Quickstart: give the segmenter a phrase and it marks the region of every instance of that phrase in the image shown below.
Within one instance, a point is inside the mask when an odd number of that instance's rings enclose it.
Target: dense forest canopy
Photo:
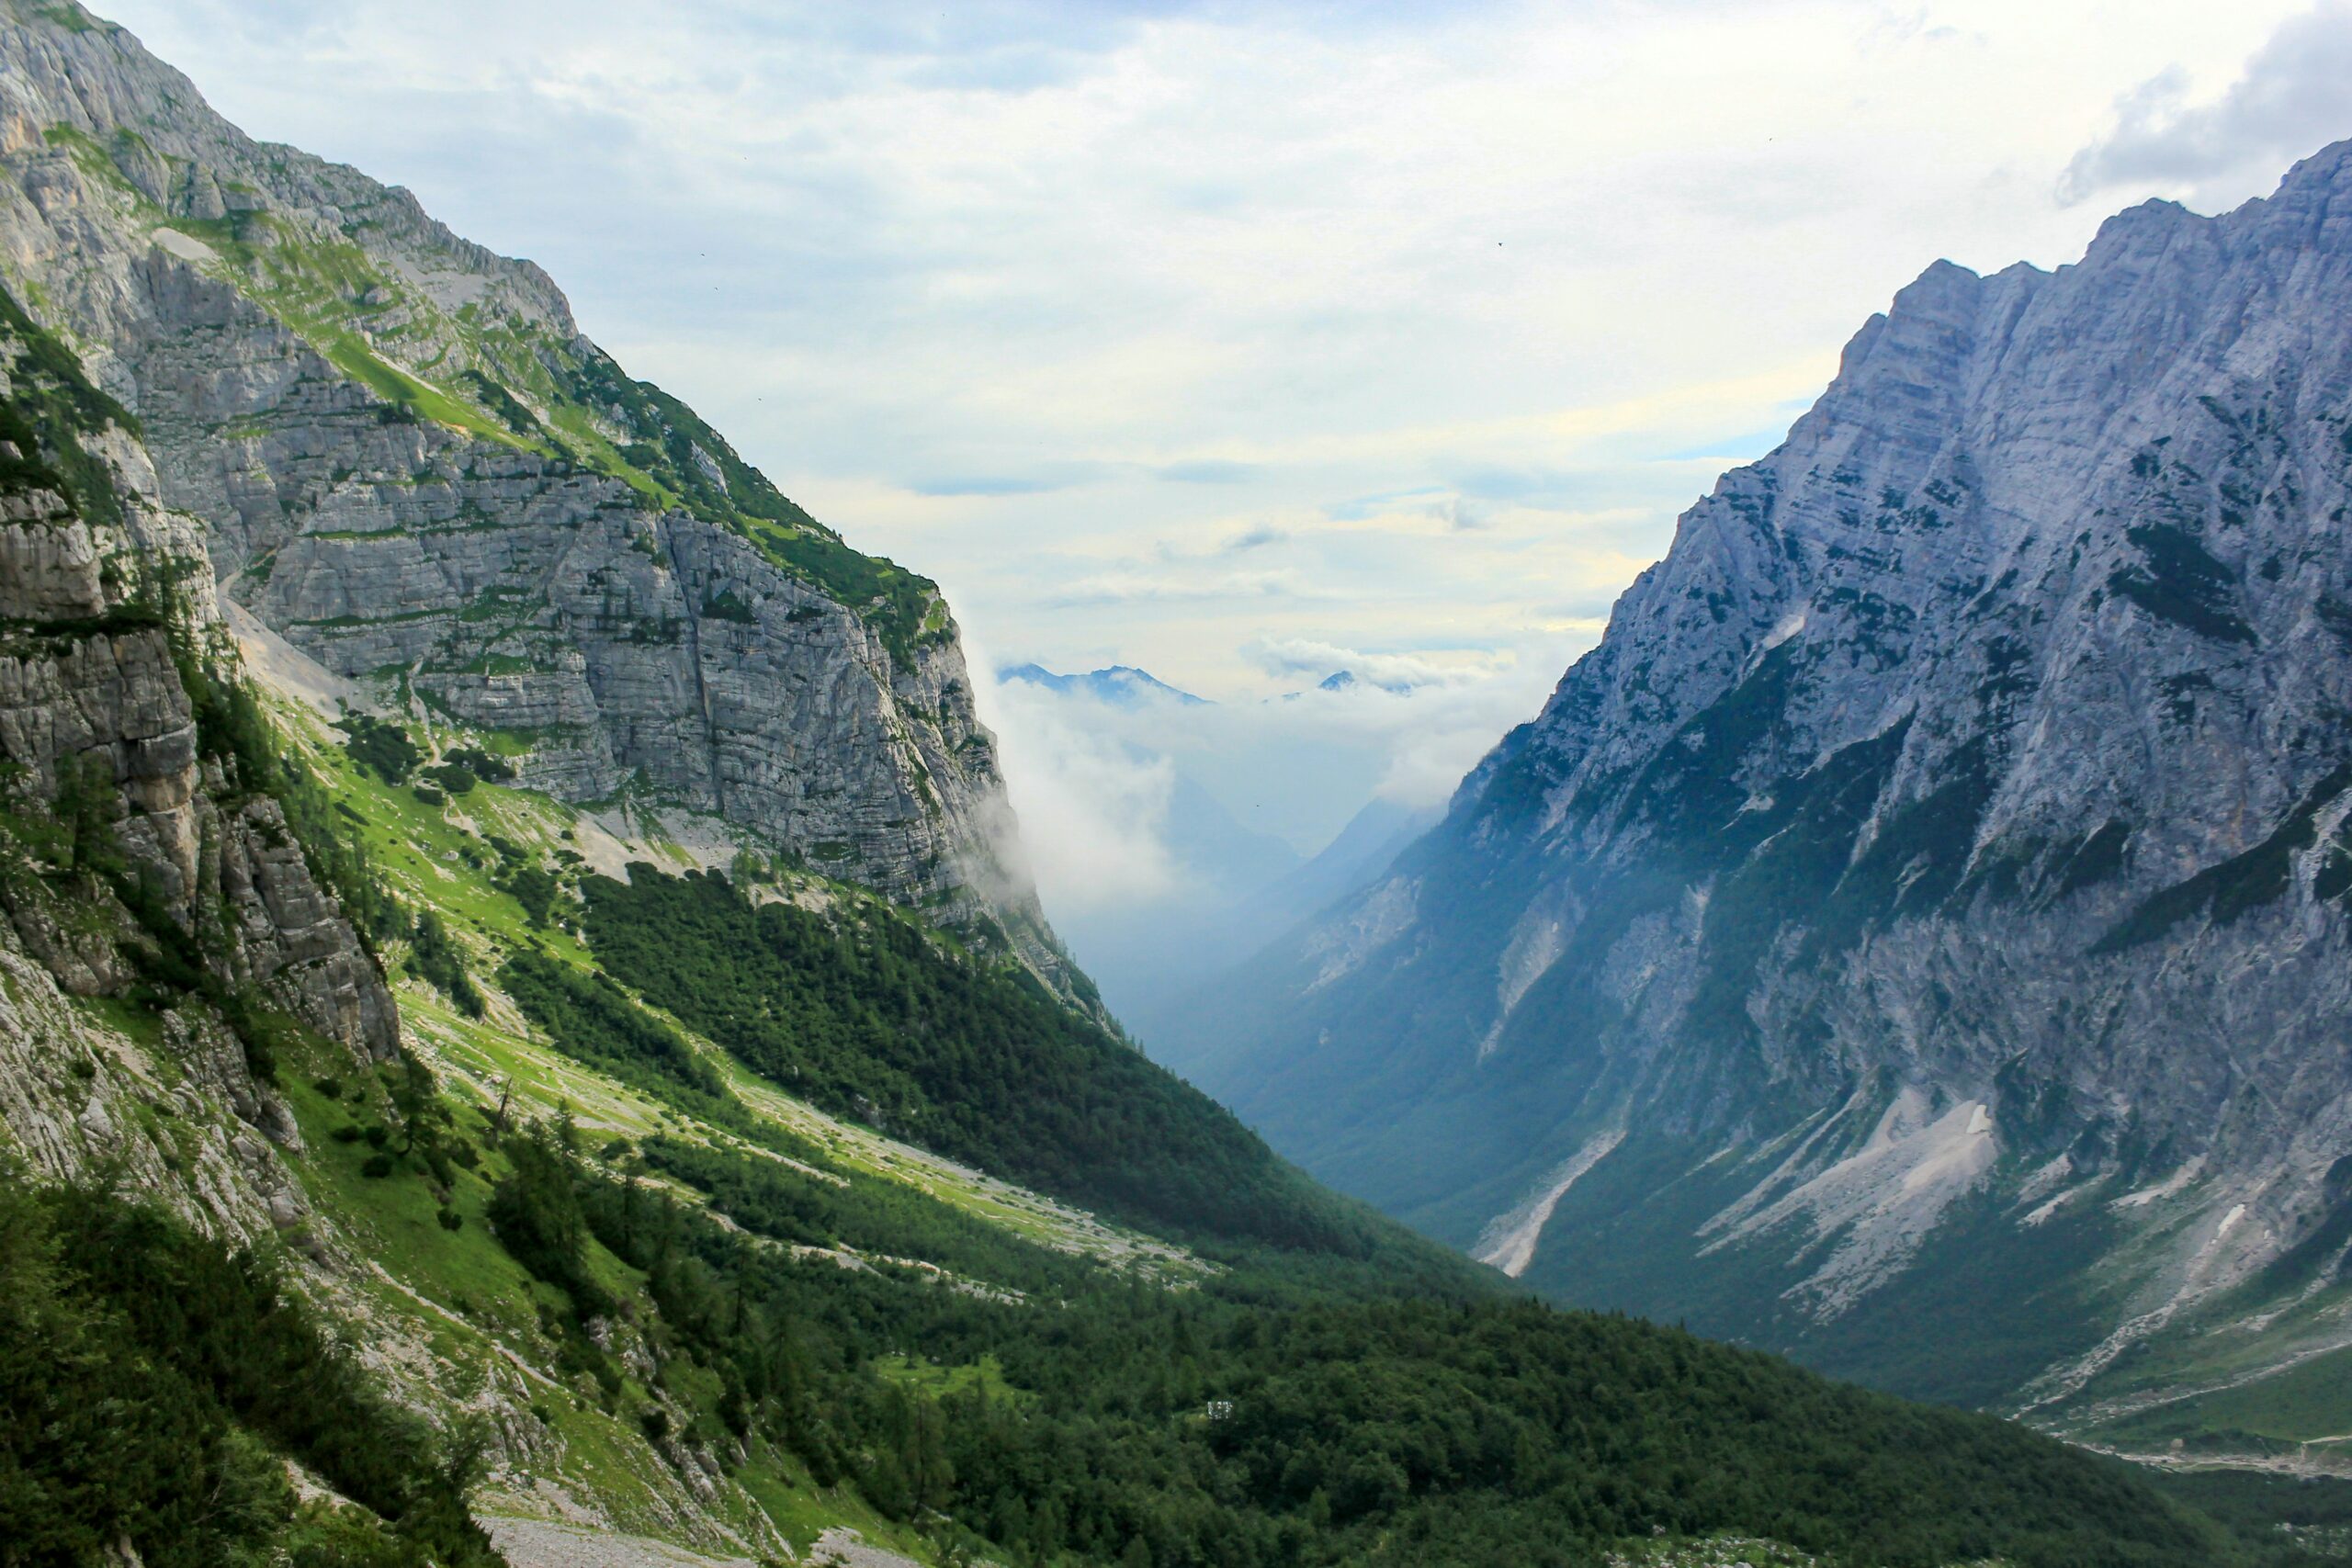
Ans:
[[[585,931],[602,966],[788,1091],[1010,1179],[1184,1234],[1363,1253],[1383,1225],[1299,1176],[1227,1112],[1097,1024],[1056,1000],[1023,969],[966,962],[902,914],[876,907],[820,913],[779,901],[756,904],[717,872],[672,876],[640,862],[627,883],[598,877],[586,883]]]

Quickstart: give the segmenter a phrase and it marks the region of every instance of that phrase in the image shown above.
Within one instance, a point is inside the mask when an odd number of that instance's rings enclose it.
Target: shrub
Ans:
[[[410,972],[442,991],[458,1010],[469,1018],[482,1018],[487,1008],[483,998],[468,974],[463,953],[435,912],[428,910],[418,916],[407,966]]]
[[[496,1239],[533,1275],[565,1291],[579,1320],[607,1315],[615,1309],[610,1297],[588,1272],[584,1252],[588,1231],[575,1186],[572,1156],[543,1127],[535,1125],[522,1135],[508,1140],[504,1148],[513,1168],[493,1188],[488,1213]]]
[[[445,758],[446,763],[463,768],[479,780],[503,784],[512,782],[516,776],[514,768],[504,759],[478,748],[461,747],[448,751]],[[506,852],[500,840],[492,839],[493,846],[501,848],[502,855]]]
[[[390,784],[396,784],[407,779],[422,760],[422,753],[404,728],[364,714],[348,716],[336,726],[346,734],[345,749],[356,763]]]
[[[461,796],[470,792],[479,782],[477,775],[462,763],[447,762],[426,771],[426,776],[437,784],[452,796]]]
[[[554,875],[536,866],[522,866],[512,872],[501,886],[523,907],[533,924],[542,926],[548,924],[559,889],[559,885]]]

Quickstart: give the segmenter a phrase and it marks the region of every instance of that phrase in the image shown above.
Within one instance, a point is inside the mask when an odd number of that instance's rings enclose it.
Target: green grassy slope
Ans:
[[[1190,1137],[1147,1126],[1127,1181],[1163,1168],[1180,1194],[1238,1171],[1253,1202],[1153,1220],[1190,1245],[1158,1244],[1076,1210],[1102,1169],[1032,1158],[1020,1138],[1053,1135],[1056,1097],[1081,1108],[1125,1077],[1118,1042],[1042,1043],[1036,1064],[990,1055],[985,1020],[1022,1021],[1014,978],[857,892],[796,876],[761,890],[817,948],[772,981],[777,1030],[749,1052],[790,1084],[795,1052],[839,1075],[849,1104],[864,1074],[904,1073],[920,1107],[952,1106],[956,1084],[1020,1065],[1019,1108],[967,1153],[1010,1171],[1031,1163],[1057,1190],[1016,1203],[1003,1179],[916,1151],[791,1096],[692,1026],[748,995],[673,989],[648,952],[682,976],[715,974],[754,906],[731,885],[637,866],[628,895],[563,857],[594,829],[553,802],[492,784],[428,796],[359,762],[344,733],[281,707],[280,762],[330,786],[338,863],[360,864],[402,911],[381,945],[437,1086],[401,1066],[353,1078],[321,1042],[287,1043],[277,1075],[305,1134],[300,1170],[320,1223],[368,1265],[328,1296],[329,1308],[425,1349],[442,1371],[402,1392],[449,1409],[488,1392],[533,1427],[528,1465],[622,1525],[664,1533],[681,1471],[711,1459],[724,1483],[706,1519],[753,1529],[752,1509],[796,1545],[844,1520],[920,1559],[1050,1563],[1587,1562],[1617,1543],[1758,1536],[1828,1562],[2203,1564],[2255,1558],[2118,1468],[2001,1422],[1898,1404],[1670,1330],[1515,1300],[1455,1259],[1304,1185],[1172,1079],[1152,1091]],[[417,916],[432,914],[456,963],[415,976]],[[475,739],[413,721],[418,752],[447,758]],[[491,1477],[485,1506],[527,1508],[531,1495],[515,1473]],[[685,901],[720,911],[711,927],[673,917]]]

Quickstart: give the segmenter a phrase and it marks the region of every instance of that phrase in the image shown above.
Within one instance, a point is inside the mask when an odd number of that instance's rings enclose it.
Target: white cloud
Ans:
[[[1314,681],[1346,671],[1384,693],[1407,694],[1427,688],[1464,685],[1488,678],[1498,660],[1483,650],[1450,660],[1420,654],[1371,652],[1306,637],[1260,637],[1243,648],[1243,656],[1270,674],[1281,678],[1301,677]]]
[[[2058,186],[2062,199],[2078,203],[2115,189],[2156,186],[2188,198],[2225,202],[2267,186],[2282,166],[2352,132],[2352,0],[2326,0],[2280,26],[2218,96],[2199,102],[2196,78],[2177,62],[2133,86],[2115,102],[2115,126],[2070,160]]]
[[[1712,455],[1780,427],[1827,377],[1841,340],[1931,258],[2069,260],[2098,217],[2051,199],[2069,156],[2104,134],[2108,205],[2180,177],[2127,147],[2112,106],[2176,63],[2246,61],[2306,0],[2142,0],[2120,24],[2109,0],[1754,0],[1747,5],[1558,6],[1512,0],[1446,7],[1007,3],[971,6],[608,0],[112,0],[109,7],[256,134],[294,141],[405,185],[461,232],[548,265],[599,341],[697,406],[793,494],[853,538],[961,585],[960,620],[1057,665],[1122,658],[1216,694],[1262,693],[1267,676],[1236,651],[1261,635],[1393,647],[1556,638],[1663,547],[1673,515],[1709,486]],[[2316,93],[2309,70],[2292,93],[2232,89],[2215,112],[2232,147],[2294,136]],[[2186,135],[2205,100],[2158,94],[2134,125]],[[1250,544],[1241,573],[1205,570],[1217,543]],[[1204,560],[1186,575],[1158,553],[1171,539]],[[1379,516],[1343,515],[1365,496],[1399,497]]]
[[[1078,579],[1042,603],[1050,608],[1073,608],[1105,604],[1126,605],[1149,603],[1194,602],[1227,604],[1237,601],[1280,598],[1301,599],[1318,596],[1318,590],[1292,570],[1191,570],[1160,567],[1148,570],[1105,571]]]
[[[969,649],[981,720],[996,733],[1012,807],[1022,831],[1000,836],[999,852],[1014,874],[1032,883],[1052,918],[1156,904],[1178,895],[1184,874],[1167,846],[1165,829],[1175,774],[1167,758],[1140,754],[1099,727],[1087,724],[1072,706],[1033,686],[995,682],[978,647]]]
[[[1375,795],[1410,807],[1442,803],[1470,765],[1507,729],[1540,706],[1569,649],[1566,641],[1555,637],[1497,652],[1480,648],[1385,654],[1309,638],[1263,642],[1243,655],[1271,674],[1278,694],[1191,706],[1171,702],[1125,705],[1012,682],[994,693],[989,712],[1002,715],[1005,761],[1023,820],[1060,823],[1077,798],[1098,791],[1124,847],[1102,850],[1110,867],[1099,880],[1128,888],[1138,901],[1181,899],[1191,891],[1185,869],[1167,845],[1163,765],[1196,781],[1246,828],[1283,839],[1303,854],[1317,851]],[[1356,672],[1360,683],[1333,692],[1316,683],[1341,668]],[[1155,881],[1118,868],[1138,864],[1170,868]],[[1057,908],[1053,875],[1039,872],[1049,914]],[[1053,815],[1035,818],[1023,794],[1054,803]]]

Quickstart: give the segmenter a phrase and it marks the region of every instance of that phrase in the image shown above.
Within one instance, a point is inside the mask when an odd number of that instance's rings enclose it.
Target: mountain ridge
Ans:
[[[1853,336],[1831,387],[1770,456],[1725,475],[1615,605],[1608,636],[1461,784],[1447,817],[1382,883],[1257,968],[1192,1023],[1201,1078],[1313,1170],[1465,1247],[1509,1258],[1565,1299],[1677,1316],[1902,1388],[2099,1425],[2123,1403],[2195,1394],[2198,1328],[2245,1321],[2274,1370],[2333,1350],[2329,1262],[2272,1284],[2268,1319],[2243,1295],[2332,1221],[2347,1108],[2339,831],[2346,804],[2342,533],[2352,440],[2352,143],[2301,162],[2274,196],[2211,220],[2155,202],[2109,219],[2078,265],[1978,275],[1938,262]],[[1933,1371],[1901,1341],[1896,1309],[1951,1314],[1948,1365]],[[1986,1312],[1966,1276],[2008,1267],[2035,1284]]]
[[[1184,705],[1208,705],[1208,700],[1168,684],[1145,671],[1134,666],[1112,665],[1081,673],[1056,673],[1033,661],[1000,669],[998,678],[1034,685],[1065,695],[1084,695],[1116,705],[1133,705],[1160,699]]]
[[[119,29],[88,17],[71,28],[21,6],[8,12],[0,150],[12,276],[33,312],[75,343],[100,382],[139,413],[164,504],[207,519],[224,594],[380,703],[426,703],[501,736],[524,777],[570,800],[673,814],[685,838],[739,838],[819,861],[909,900],[935,899],[1001,925],[1043,975],[1062,969],[1032,897],[999,868],[998,841],[1012,831],[990,738],[976,717],[953,619],[933,583],[851,548],[784,496],[680,401],[628,376],[585,336],[546,272],[456,237],[406,194],[293,150],[255,143],[211,112],[193,86]]]

